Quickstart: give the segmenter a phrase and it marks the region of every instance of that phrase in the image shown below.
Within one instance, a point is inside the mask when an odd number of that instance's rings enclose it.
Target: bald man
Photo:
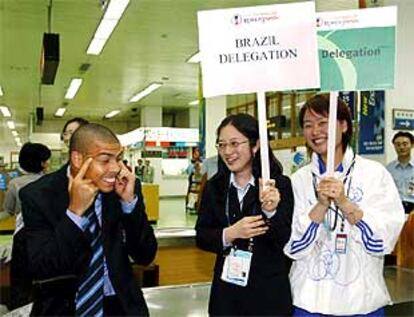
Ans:
[[[148,309],[142,293],[133,278],[129,257],[139,264],[147,265],[152,262],[156,254],[157,244],[153,230],[149,224],[145,211],[140,183],[122,162],[122,148],[115,134],[104,126],[96,124],[86,124],[77,129],[70,140],[69,152],[70,156],[69,163],[56,172],[50,174],[24,188],[20,193],[24,222],[26,227],[28,256],[35,283],[34,303],[31,315],[40,316],[48,315],[73,316],[120,316],[125,315],[148,316]]]

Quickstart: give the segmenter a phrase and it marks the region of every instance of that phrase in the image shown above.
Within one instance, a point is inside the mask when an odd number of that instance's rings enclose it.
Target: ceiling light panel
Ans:
[[[87,50],[87,54],[92,55],[99,55],[102,51],[107,41],[111,35],[123,14],[129,3],[129,0],[111,0],[107,8],[103,17],[100,22],[92,39],[89,45]]]
[[[132,102],[136,102],[148,95],[159,88],[164,84],[161,83],[153,83],[146,87],[146,88],[135,95],[128,101]]]
[[[104,19],[114,19],[119,20],[124,12],[129,2],[129,0],[111,0],[106,10],[104,17]]]
[[[15,128],[15,122],[13,120],[9,120],[8,122],[7,120],[7,126],[10,128],[8,129],[15,130],[16,126]]]
[[[77,93],[82,83],[82,79],[78,78],[74,78],[71,82],[69,87],[66,93],[64,98],[67,99],[73,99]]]
[[[106,114],[105,115],[104,117],[108,119],[113,117],[120,113],[120,110],[114,110]]]
[[[8,107],[6,106],[0,106],[0,110],[3,116],[6,117],[11,117],[11,113]]]
[[[67,108],[58,108],[55,113],[54,116],[59,117],[63,117],[64,113],[65,115],[66,109]]]

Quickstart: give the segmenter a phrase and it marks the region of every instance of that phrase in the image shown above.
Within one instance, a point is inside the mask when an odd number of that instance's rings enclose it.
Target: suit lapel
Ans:
[[[56,172],[55,177],[52,181],[52,191],[48,194],[52,196],[52,200],[53,208],[56,212],[53,213],[54,218],[57,220],[61,218],[65,214],[67,209],[69,205],[68,182],[67,171],[68,166],[66,163],[61,169]]]

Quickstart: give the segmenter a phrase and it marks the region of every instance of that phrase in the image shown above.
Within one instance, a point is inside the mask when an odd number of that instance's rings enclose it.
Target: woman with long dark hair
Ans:
[[[209,304],[209,314],[215,316],[236,316],[261,315],[283,316],[291,314],[291,303],[290,286],[288,276],[290,261],[283,253],[283,248],[290,236],[293,207],[293,196],[290,180],[282,174],[281,166],[269,148],[270,180],[264,190],[261,180],[261,168],[258,123],[254,118],[246,114],[228,115],[217,128],[218,172],[213,178],[209,180],[203,190],[196,227],[197,247],[217,254]]]

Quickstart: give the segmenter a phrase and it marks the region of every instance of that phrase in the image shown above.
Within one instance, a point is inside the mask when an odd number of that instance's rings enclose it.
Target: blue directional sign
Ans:
[[[414,110],[398,109],[394,109],[393,112],[393,119],[394,125],[393,129],[396,130],[414,130]]]

